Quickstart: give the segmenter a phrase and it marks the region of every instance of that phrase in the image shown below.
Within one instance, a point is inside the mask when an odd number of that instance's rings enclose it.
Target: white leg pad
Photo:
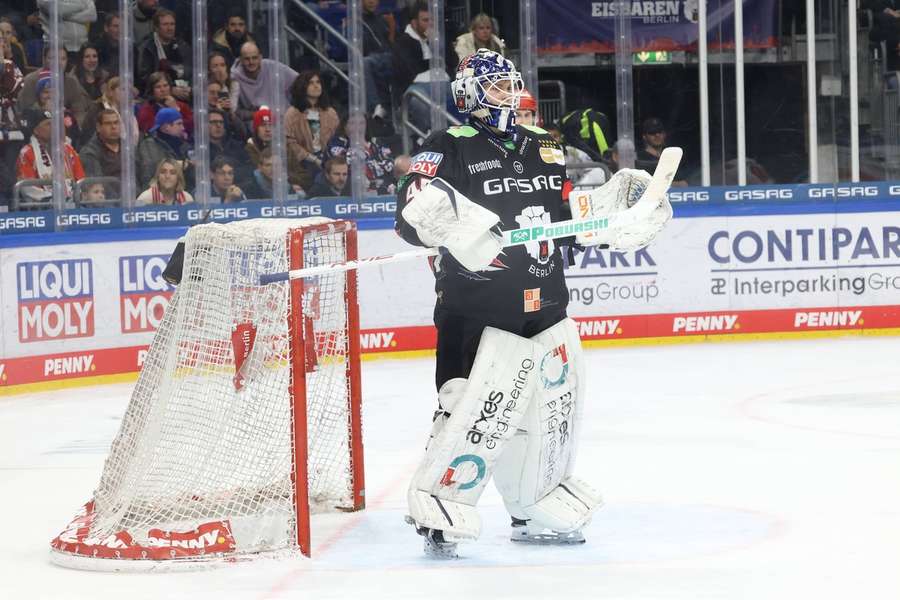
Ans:
[[[580,529],[589,522],[594,511],[601,507],[603,503],[600,494],[586,483],[574,477],[569,477],[563,481],[549,493],[532,505],[523,507],[522,510],[527,518],[542,526],[561,533],[566,533]]]
[[[411,482],[408,494],[410,517],[419,528],[441,529],[446,539],[473,539],[480,533],[480,521],[474,513],[474,508],[492,474],[503,447],[516,431],[536,389],[538,377],[537,372],[542,349],[537,342],[489,326],[484,330],[470,375],[463,390],[458,380],[449,380],[439,395],[445,409],[453,412],[442,428],[437,421],[447,417],[441,415],[436,419],[427,451]],[[452,408],[448,407],[444,400],[449,400]]]
[[[421,490],[410,489],[408,496],[410,514],[417,528],[434,529],[444,532],[444,539],[448,542],[478,539],[481,529],[481,520],[476,507],[448,500],[442,500]]]
[[[495,482],[509,512],[514,518],[535,521],[536,525],[562,532],[574,531],[589,521],[591,514],[602,503],[598,493],[572,476],[575,460],[577,435],[580,430],[585,394],[585,373],[580,339],[575,321],[566,319],[532,338],[544,347],[540,364],[538,388],[515,437],[508,443],[496,467]]]

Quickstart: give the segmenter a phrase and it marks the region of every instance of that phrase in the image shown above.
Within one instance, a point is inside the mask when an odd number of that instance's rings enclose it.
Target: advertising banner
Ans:
[[[586,342],[609,343],[675,339],[687,337],[808,335],[812,332],[900,332],[900,209],[887,200],[877,212],[722,216],[675,218],[650,248],[624,253],[592,248],[577,254],[566,272],[569,289],[569,314],[578,321],[581,335]],[[162,279],[162,271],[174,245],[173,232],[160,230],[160,237],[104,242],[102,231],[79,243],[26,245],[0,248],[0,394],[9,386],[133,372],[141,367],[147,348],[175,289]],[[433,350],[434,279],[424,259],[359,270],[360,340],[364,356]],[[386,255],[410,248],[390,229],[359,231],[359,256]]]
[[[538,49],[540,53],[614,53],[615,24],[620,4],[615,0],[600,1],[570,0],[564,2],[546,1],[538,2]],[[633,51],[697,51],[699,0],[635,0],[626,3],[631,20]],[[746,48],[767,48],[776,46],[777,37],[776,0],[745,0],[743,4],[744,18],[744,44]],[[708,7],[709,49],[730,48],[734,46],[734,2],[709,2]]]

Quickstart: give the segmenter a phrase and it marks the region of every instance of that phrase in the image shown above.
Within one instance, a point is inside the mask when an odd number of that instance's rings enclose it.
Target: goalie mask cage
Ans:
[[[275,550],[297,550],[310,555],[310,512],[361,509],[364,505],[363,458],[361,434],[358,313],[355,271],[260,286],[260,274],[357,259],[355,223],[320,219],[263,219],[193,226],[186,236],[183,276],[152,342],[93,497],[50,546],[53,563],[98,571],[188,566]]]

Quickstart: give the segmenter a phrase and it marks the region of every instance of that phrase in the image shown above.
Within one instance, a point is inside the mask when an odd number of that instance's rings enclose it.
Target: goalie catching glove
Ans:
[[[500,252],[502,247],[501,238],[491,230],[501,221],[497,214],[473,202],[440,177],[429,180],[420,178],[410,185],[406,204],[401,213],[406,222],[415,229],[421,242],[428,247],[445,247],[462,266],[471,271],[478,271],[487,267]]]
[[[632,169],[621,169],[605,184],[599,188],[571,193],[569,200],[574,219],[594,219],[610,217],[610,228],[604,231],[578,234],[575,241],[584,246],[608,245],[610,249],[620,251],[633,251],[645,247],[651,243],[672,217],[672,210],[665,193],[661,194],[657,205],[646,216],[628,224],[616,225],[613,216],[620,215],[638,203],[651,181],[651,175],[645,171]]]

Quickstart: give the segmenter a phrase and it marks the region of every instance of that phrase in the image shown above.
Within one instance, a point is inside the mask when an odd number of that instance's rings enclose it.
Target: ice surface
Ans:
[[[421,556],[421,541],[403,521],[406,485],[427,437],[434,402],[432,360],[365,362],[363,372],[368,509],[362,513],[314,516],[313,559],[260,560],[192,573],[116,574],[70,571],[49,564],[49,542],[91,495],[132,386],[119,384],[0,399],[0,599],[214,598],[218,599],[331,598],[391,599],[542,598],[702,599],[709,598],[786,599],[900,599],[900,340],[893,338],[851,338],[834,340],[599,349],[589,351],[590,395],[579,457],[579,473],[602,491],[607,502],[586,530],[587,545],[563,548],[525,547],[507,541],[508,524],[498,495],[490,488],[480,504],[486,527],[481,541],[460,546],[461,560],[435,563]]]

